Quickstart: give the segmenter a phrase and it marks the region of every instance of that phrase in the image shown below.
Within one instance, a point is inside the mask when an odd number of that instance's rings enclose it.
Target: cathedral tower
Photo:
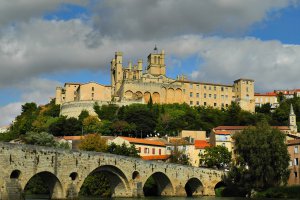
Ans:
[[[148,73],[156,76],[163,75],[165,76],[166,74],[165,56],[164,50],[161,51],[161,53],[158,53],[157,47],[155,45],[154,52],[148,55],[148,64],[147,71]]]

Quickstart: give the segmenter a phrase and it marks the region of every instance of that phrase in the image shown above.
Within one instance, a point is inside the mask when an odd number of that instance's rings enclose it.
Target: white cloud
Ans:
[[[270,11],[276,11],[291,5],[295,5],[300,1],[296,0],[208,0],[186,0],[182,1],[178,0],[154,0],[150,1],[132,0],[104,0],[94,7],[94,24],[100,31],[104,35],[111,37],[121,38],[148,39],[146,40],[159,39],[188,34],[202,34],[218,32],[233,33],[246,31],[250,26],[267,18]]]
[[[41,0],[3,0],[0,4],[0,26],[3,25],[7,25],[15,23],[21,21],[26,21],[36,17],[40,17],[44,15],[46,11],[47,12],[57,10],[58,6],[64,3],[70,3],[75,4],[84,5],[84,1],[82,0],[47,0],[49,1]]]
[[[0,127],[3,126],[5,126],[11,124],[12,122],[19,113],[20,115],[21,109],[21,105],[24,103],[20,102],[15,102],[17,103],[11,103],[6,105],[2,107],[0,107],[1,118],[0,123]]]

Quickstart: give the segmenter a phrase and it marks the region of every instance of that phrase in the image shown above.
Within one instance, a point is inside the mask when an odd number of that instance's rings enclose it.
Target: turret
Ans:
[[[254,112],[255,110],[254,91],[254,80],[250,79],[239,79],[234,81],[234,85],[233,86],[235,94],[236,101],[240,106],[243,110],[246,110],[250,112]]]

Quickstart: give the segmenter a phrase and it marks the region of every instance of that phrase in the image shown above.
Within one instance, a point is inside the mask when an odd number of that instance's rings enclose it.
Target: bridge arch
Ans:
[[[13,170],[10,175],[10,179],[19,179],[20,175],[21,175],[21,171],[17,169],[15,170]]]
[[[108,179],[110,187],[112,194],[113,198],[114,196],[119,197],[125,197],[128,192],[130,191],[130,187],[129,182],[123,171],[118,168],[118,167],[111,165],[104,165],[95,169],[82,179],[82,181],[78,187],[79,191],[83,184],[85,179],[90,175],[97,173],[101,173]]]
[[[156,172],[154,173],[148,177],[144,183],[143,187],[144,195],[147,196],[170,196],[174,195],[174,189],[169,177],[165,174],[161,172]],[[146,184],[149,180],[154,181],[154,184],[155,188],[154,188],[150,191],[147,191],[145,186]],[[150,195],[146,193],[150,192],[151,195]]]
[[[24,184],[23,189],[24,193],[28,188],[29,185],[31,181],[38,177],[40,177],[44,184],[48,187],[49,197],[51,199],[62,199],[64,198],[63,187],[61,182],[57,177],[57,176],[50,172],[46,171],[42,171],[32,176],[26,181],[25,182],[25,186]]]
[[[226,184],[222,181],[218,182],[214,187],[215,195],[217,192],[221,192],[216,190],[218,190],[218,189],[226,186]]]
[[[188,197],[194,196],[198,196],[203,195],[203,185],[201,181],[197,178],[192,178],[190,179],[189,179],[185,185],[185,190]]]

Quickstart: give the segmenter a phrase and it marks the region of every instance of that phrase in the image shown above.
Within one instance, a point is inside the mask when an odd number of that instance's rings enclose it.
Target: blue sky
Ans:
[[[66,82],[85,82],[94,81],[104,84],[110,84],[109,68],[110,62],[116,51],[123,51],[125,64],[130,60],[134,62],[141,57],[144,61],[145,68],[147,55],[152,52],[155,45],[166,51],[167,75],[174,78],[179,74],[184,74],[191,80],[232,84],[234,80],[242,77],[254,79],[256,92],[262,92],[271,91],[275,89],[289,89],[300,88],[299,71],[300,55],[300,11],[299,0],[209,0],[188,0],[184,1],[166,0],[162,1],[158,0],[149,1],[145,0],[92,0],[88,1],[78,0],[47,1],[33,0],[14,0],[0,3],[0,117],[0,126],[8,124],[20,113],[20,106],[25,102],[33,101],[39,104],[47,103],[54,95],[56,86],[61,86]]]

